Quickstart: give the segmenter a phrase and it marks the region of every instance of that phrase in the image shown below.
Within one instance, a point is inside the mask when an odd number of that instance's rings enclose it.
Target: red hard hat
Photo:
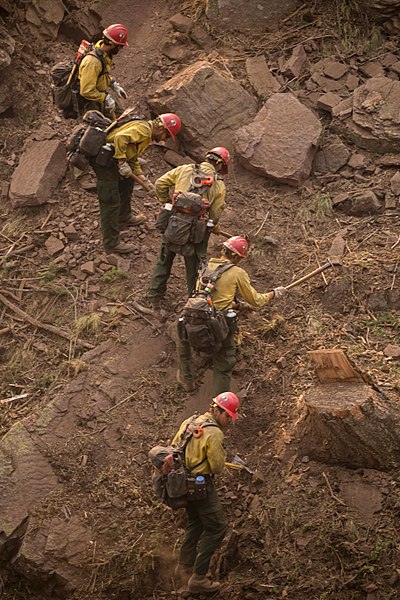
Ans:
[[[239,407],[239,400],[237,396],[232,392],[224,392],[219,394],[214,398],[213,397],[213,402],[228,413],[232,418],[237,419],[238,417],[237,410]]]
[[[129,46],[128,41],[128,30],[124,25],[120,24],[112,24],[103,31],[103,36],[107,38],[116,44],[124,46]]]
[[[249,248],[249,243],[246,237],[240,236],[234,236],[224,241],[223,246],[240,256],[240,257],[245,258],[247,255]]]
[[[216,147],[207,152],[206,158],[207,158],[213,155],[217,157],[221,160],[223,164],[221,169],[221,173],[224,174],[228,172],[228,166],[230,162],[230,155],[229,150],[223,147]]]
[[[176,114],[172,113],[165,113],[158,116],[158,118],[163,124],[171,136],[174,141],[175,137],[179,132],[181,128],[181,120]]]

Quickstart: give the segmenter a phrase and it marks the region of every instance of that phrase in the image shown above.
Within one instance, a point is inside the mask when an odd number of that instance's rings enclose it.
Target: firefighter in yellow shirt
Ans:
[[[212,581],[207,577],[211,557],[221,544],[227,529],[223,508],[214,485],[213,475],[222,473],[226,458],[223,430],[227,428],[233,419],[238,419],[239,400],[233,392],[224,392],[213,398],[209,411],[195,419],[191,417],[183,422],[173,440],[172,445],[177,445],[190,427],[197,427],[199,433],[191,438],[185,450],[185,464],[190,473],[195,476],[202,475],[205,480],[205,497],[196,498],[196,491],[194,498],[190,500],[186,509],[188,520],[183,541],[180,549],[178,563],[175,573],[175,580],[178,585],[186,585],[191,593],[209,593],[217,591],[220,587],[220,582]]]
[[[127,98],[125,90],[111,77],[110,72],[113,65],[113,59],[123,47],[128,47],[128,32],[125,26],[121,24],[112,24],[103,31],[103,37],[95,46],[82,60],[79,67],[79,80],[80,110],[82,114],[88,110],[98,110],[115,119],[115,110],[116,106],[114,98],[107,91],[108,87],[112,89],[118,97]]]
[[[120,242],[120,231],[121,225],[137,225],[145,219],[144,215],[133,216],[131,210],[131,199],[134,183],[132,173],[145,180],[138,158],[147,148],[152,141],[159,142],[165,141],[169,135],[174,139],[181,127],[181,122],[178,116],[172,113],[165,113],[152,120],[133,120],[111,130],[105,140],[114,148],[114,155],[109,166],[101,166],[94,163],[93,167],[97,178],[97,191],[100,209],[100,222],[104,247],[107,253],[115,253],[125,254],[133,251],[137,248],[131,244]]]
[[[239,262],[248,255],[249,245],[247,238],[240,236],[234,236],[224,242],[221,258],[211,258],[206,268],[211,272],[223,265],[233,265],[222,273],[218,279],[214,290],[210,292],[214,307],[225,314],[233,307],[235,297],[238,293],[249,304],[256,307],[263,307],[273,299],[282,297],[288,291],[283,287],[278,287],[268,293],[258,293],[251,285],[249,276],[245,270],[238,266]],[[213,374],[212,394],[217,395],[222,391],[230,388],[232,371],[236,363],[236,346],[235,342],[236,318],[229,319],[231,328],[226,338],[222,343],[221,348],[212,352]],[[194,391],[194,386],[191,365],[192,359],[190,343],[185,338],[180,336],[178,327],[177,351],[178,355],[178,366],[177,379],[179,384],[187,391]],[[195,286],[197,291],[204,290],[201,273]]]
[[[183,165],[169,171],[160,177],[155,183],[155,190],[160,201],[164,204],[170,202],[172,189],[176,192],[197,192],[209,202],[208,218],[213,222],[212,232],[218,233],[220,219],[225,206],[226,187],[222,176],[227,173],[230,160],[229,152],[226,148],[217,147],[210,150],[206,155],[206,160],[198,165],[198,171],[214,178],[212,185],[197,188],[192,186],[196,178],[196,165]],[[165,294],[168,281],[176,254],[168,247],[168,243],[163,238],[158,259],[150,281],[147,297],[154,308],[158,308]],[[192,255],[183,257],[185,261],[187,286],[189,295],[193,292],[200,263],[206,256],[208,241],[211,229],[207,227],[207,232],[204,239],[198,244],[194,244],[194,251]]]

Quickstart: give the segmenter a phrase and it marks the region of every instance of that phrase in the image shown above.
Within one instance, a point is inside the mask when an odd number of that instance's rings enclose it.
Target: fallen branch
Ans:
[[[2,294],[0,294],[0,301],[13,312],[24,320],[28,322],[35,327],[41,329],[45,330],[69,341],[76,341],[76,343],[87,349],[92,349],[95,347],[93,345],[77,338],[70,332],[39,321],[29,315],[29,314],[22,310],[10,301]]]
[[[28,393],[21,393],[23,394],[16,395],[9,398],[1,399],[0,400],[0,404],[5,404],[21,399],[26,398],[28,395]]]
[[[340,504],[344,506],[346,506],[345,502],[344,502],[336,495],[334,493],[331,486],[326,474],[324,473],[326,472],[322,472],[322,474],[325,480],[331,496],[332,496],[332,498]]]

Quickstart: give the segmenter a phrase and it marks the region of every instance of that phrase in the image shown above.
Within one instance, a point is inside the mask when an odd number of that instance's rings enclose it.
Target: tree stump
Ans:
[[[298,448],[301,454],[329,464],[338,464],[350,467],[360,467],[386,470],[400,465],[400,410],[381,393],[363,381],[359,373],[353,369],[341,350],[327,351],[317,351],[317,371],[321,382],[308,391],[302,399],[301,414],[295,425],[295,436],[299,441]],[[345,371],[349,379],[344,376]]]

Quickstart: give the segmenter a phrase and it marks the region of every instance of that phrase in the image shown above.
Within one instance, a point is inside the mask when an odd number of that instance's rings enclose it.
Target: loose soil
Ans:
[[[240,316],[241,345],[232,388],[240,394],[242,418],[226,436],[228,455],[240,454],[255,473],[228,471],[217,482],[233,536],[213,564],[223,584],[219,597],[231,600],[261,598],[300,600],[386,600],[400,598],[400,540],[398,529],[400,479],[396,473],[322,465],[296,453],[291,434],[298,414],[298,400],[316,381],[306,351],[322,348],[342,347],[355,366],[394,402],[398,401],[400,364],[386,358],[382,348],[399,340],[399,313],[385,303],[385,291],[398,292],[398,252],[392,248],[399,236],[399,213],[394,211],[363,218],[320,212],[318,201],[325,183],[314,176],[299,190],[276,186],[234,164],[227,180],[227,207],[223,217],[224,230],[249,233],[253,249],[245,265],[257,290],[266,291],[298,278],[325,261],[335,234],[346,229],[347,251],[343,269],[329,271],[292,292],[288,298],[256,311],[244,306]],[[72,250],[77,264],[101,257],[96,193],[83,191],[68,175],[49,204],[33,209],[13,210],[3,198],[0,208],[1,251],[10,255],[2,261],[2,290],[7,297],[37,319],[62,327],[81,323],[80,337],[96,347],[86,355],[78,346],[33,327],[0,305],[1,399],[27,392],[29,397],[0,405],[0,434],[25,419],[28,427],[56,397],[70,396],[74,416],[80,418],[75,434],[68,439],[49,443],[48,455],[60,486],[35,508],[32,519],[59,518],[67,525],[75,517],[83,518],[94,533],[81,587],[72,597],[78,599],[175,598],[172,578],[184,518],[159,505],[152,493],[146,451],[158,441],[170,439],[182,419],[196,410],[205,411],[210,400],[210,372],[199,365],[199,391],[186,396],[175,382],[176,363],[172,327],[185,297],[183,262],[176,260],[162,315],[152,316],[138,311],[134,302],[142,302],[161,239],[153,226],[128,230],[124,239],[138,245],[134,259],[80,281],[69,268],[50,260],[44,246],[46,238],[72,222],[80,235]],[[159,46],[172,35],[168,18],[181,9],[204,25],[200,2],[99,1],[104,23],[124,22],[130,31],[130,49],[117,57],[115,74],[141,112],[146,112],[146,97],[163,81],[183,67],[161,55]],[[1,176],[9,181],[25,140],[35,132],[52,128],[63,141],[74,123],[64,121],[51,105],[47,76],[35,74],[74,49],[68,39],[51,44],[33,43],[25,29],[26,41],[19,40],[15,61],[16,104],[2,119]],[[303,39],[312,40],[312,60],[340,51],[323,38],[335,31],[335,15],[327,15],[319,3],[314,4],[315,25],[299,30],[307,21],[292,19],[280,33],[260,36],[231,35],[212,29],[224,66],[246,84],[243,58],[264,50],[272,61]],[[46,589],[16,575],[10,565],[2,565],[0,588],[5,599],[45,598]],[[144,168],[151,181],[168,169],[161,147],[150,147]],[[137,191],[133,202],[137,209],[155,214],[158,205]],[[97,411],[100,392],[111,398],[116,408]],[[190,62],[207,55],[205,51],[190,44]],[[97,325],[83,325],[80,316],[99,314]],[[221,238],[213,238],[209,254],[219,253]],[[370,184],[386,185],[386,171]],[[19,255],[14,250],[30,244],[33,248]]]

